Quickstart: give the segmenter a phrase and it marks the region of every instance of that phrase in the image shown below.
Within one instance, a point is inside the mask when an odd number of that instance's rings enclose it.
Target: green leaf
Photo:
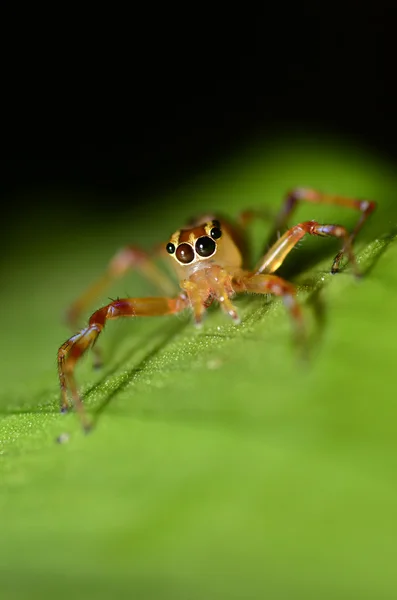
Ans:
[[[52,596],[58,598],[117,597],[190,599],[277,598],[395,598],[397,592],[396,557],[397,517],[395,362],[395,303],[397,287],[397,213],[395,168],[380,157],[343,141],[298,139],[273,141],[265,146],[252,146],[162,195],[156,208],[145,214],[118,214],[115,208],[101,220],[64,212],[64,226],[60,227],[59,205],[67,207],[67,194],[58,190],[46,191],[58,202],[53,214],[27,217],[9,244],[7,261],[2,270],[0,433],[0,598],[5,599]],[[278,207],[287,189],[297,185],[378,201],[378,208],[357,238],[356,250],[363,279],[357,282],[349,266],[336,276],[328,274],[338,243],[320,239],[308,240],[288,257],[280,272],[296,282],[310,334],[310,357],[302,363],[292,342],[291,323],[281,302],[255,296],[240,297],[236,302],[243,323],[237,327],[217,310],[210,310],[202,330],[194,329],[188,316],[111,322],[99,340],[107,363],[101,372],[93,371],[89,355],[78,365],[77,379],[96,427],[89,436],[82,434],[76,414],[60,415],[55,352],[70,333],[62,322],[63,311],[102,270],[113,253],[127,241],[150,246],[164,240],[194,212],[217,211],[235,216],[246,207]],[[353,226],[359,215],[340,207],[301,205],[293,221],[313,219]],[[107,296],[153,294],[153,288],[134,273],[99,298],[96,307],[108,302]],[[256,223],[253,232],[255,249],[259,253],[270,224]],[[64,445],[54,442],[61,433],[67,433]]]

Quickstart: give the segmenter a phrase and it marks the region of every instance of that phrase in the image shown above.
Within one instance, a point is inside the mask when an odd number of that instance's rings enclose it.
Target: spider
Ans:
[[[247,263],[247,242],[246,227],[255,218],[264,216],[262,211],[251,210],[243,212],[235,223],[215,215],[206,215],[189,223],[186,228],[177,230],[162,249],[172,262],[180,281],[180,292],[175,295],[170,281],[152,260],[149,254],[131,245],[119,251],[111,261],[104,276],[90,287],[71,307],[68,312],[69,325],[75,329],[82,312],[109,283],[125,274],[128,269],[138,269],[164,292],[165,296],[142,298],[127,298],[117,299],[95,311],[89,319],[87,326],[68,339],[58,350],[58,370],[61,392],[61,412],[69,410],[68,393],[70,393],[84,430],[89,431],[91,426],[85,412],[84,405],[77,388],[74,375],[76,363],[89,348],[93,347],[108,320],[123,317],[139,317],[177,314],[188,308],[192,311],[196,325],[200,325],[206,310],[216,300],[222,310],[238,324],[240,319],[232,302],[234,295],[242,293],[270,294],[281,297],[299,336],[303,336],[304,328],[301,308],[296,299],[296,289],[293,284],[274,274],[297,243],[307,234],[314,236],[333,236],[342,240],[342,247],[334,259],[331,272],[338,273],[343,256],[347,255],[355,274],[359,275],[352,247],[353,241],[366,220],[376,207],[376,202],[326,194],[307,188],[296,188],[287,194],[275,221],[273,232],[270,238],[273,242],[253,269],[249,269]],[[351,233],[341,225],[321,224],[314,220],[302,222],[286,230],[284,234],[276,236],[278,232],[285,229],[289,218],[300,201],[349,207],[361,211],[360,217]]]

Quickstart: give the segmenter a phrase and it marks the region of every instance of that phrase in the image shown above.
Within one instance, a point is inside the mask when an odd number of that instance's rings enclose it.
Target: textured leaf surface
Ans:
[[[242,152],[240,156],[164,194],[156,212],[131,218],[113,216],[99,223],[86,218],[56,228],[50,216],[45,230],[34,219],[17,234],[3,268],[3,302],[1,314],[0,469],[1,485],[0,598],[44,597],[117,597],[191,599],[214,598],[395,598],[397,592],[396,557],[397,521],[395,362],[395,307],[397,295],[396,176],[393,169],[376,157],[343,143],[284,142]],[[310,361],[301,363],[291,342],[291,326],[281,303],[251,296],[236,301],[243,323],[237,328],[218,311],[211,311],[201,331],[194,330],[188,316],[111,323],[100,339],[107,363],[100,373],[92,370],[89,356],[79,365],[77,377],[97,426],[89,437],[82,434],[75,414],[60,416],[55,351],[69,334],[61,321],[62,311],[100,271],[117,248],[130,241],[150,247],[152,243],[164,239],[194,213],[216,208],[233,216],[248,206],[278,207],[286,190],[295,185],[308,185],[327,191],[378,200],[379,206],[355,245],[364,280],[353,279],[349,266],[336,277],[328,273],[337,244],[322,240],[309,240],[293,253],[281,271],[300,285],[299,294],[311,334]],[[300,207],[293,221],[312,218],[352,226],[358,216],[347,209],[310,206]],[[135,273],[97,301],[106,304],[107,296],[153,294],[153,290]],[[259,223],[252,229],[258,251],[269,226]],[[67,444],[54,443],[62,431],[71,435]]]

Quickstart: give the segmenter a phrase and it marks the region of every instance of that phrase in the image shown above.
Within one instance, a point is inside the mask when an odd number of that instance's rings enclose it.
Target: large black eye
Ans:
[[[209,237],[205,236],[199,238],[196,243],[195,247],[198,254],[203,257],[209,257],[215,252],[216,246],[215,242]]]
[[[219,227],[213,227],[210,232],[210,234],[213,239],[217,239],[221,237],[222,233]]]
[[[166,249],[169,254],[173,254],[175,251],[175,245],[172,243],[168,243],[166,247]]]
[[[179,261],[184,264],[187,264],[193,261],[194,257],[195,257],[193,247],[186,243],[181,243],[178,247],[176,251],[176,256]]]

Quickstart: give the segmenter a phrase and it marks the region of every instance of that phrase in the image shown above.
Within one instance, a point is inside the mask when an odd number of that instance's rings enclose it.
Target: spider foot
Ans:
[[[64,444],[68,442],[70,437],[68,433],[62,433],[56,438],[56,442],[59,444]]]
[[[85,422],[83,425],[83,430],[84,434],[88,435],[88,434],[92,432],[94,428],[94,424],[91,422],[92,423]]]

